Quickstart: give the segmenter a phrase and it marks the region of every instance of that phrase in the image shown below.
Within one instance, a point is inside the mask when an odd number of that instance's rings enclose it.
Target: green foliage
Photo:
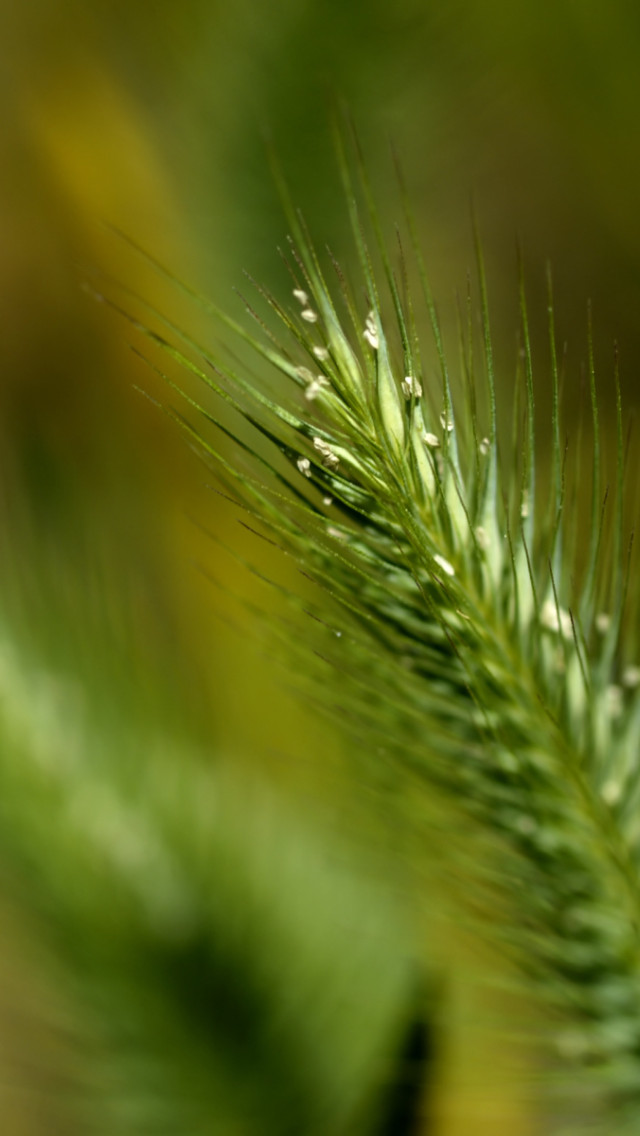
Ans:
[[[395,1084],[394,1061],[419,998],[406,923],[387,887],[368,877],[334,833],[329,861],[325,826],[301,819],[261,781],[193,749],[153,721],[136,719],[79,676],[49,669],[33,657],[5,616],[0,658],[0,846],[3,908],[13,911],[27,943],[17,970],[42,992],[32,1012],[38,1025],[23,1055],[14,1033],[8,1066],[3,1065],[3,1114],[11,1116],[12,1093],[39,1100],[44,1121],[28,1132],[166,1133],[353,1133],[374,1131],[376,1112]],[[12,935],[3,936],[0,1037],[6,1037],[11,1021],[6,994]],[[41,1035],[56,1039],[54,1061]],[[59,1088],[49,1101],[46,1086],[55,1078]],[[23,1022],[25,1002],[12,1015]]]
[[[295,611],[308,617],[288,635],[288,650],[295,670],[314,679],[317,702],[337,716],[368,776],[422,785],[426,807],[434,792],[454,802],[468,829],[469,855],[480,832],[492,837],[483,870],[504,901],[494,936],[519,963],[550,1018],[549,1052],[564,1090],[563,1122],[635,1131],[640,1115],[640,893],[637,810],[640,673],[634,663],[637,588],[630,588],[630,550],[624,535],[624,447],[620,397],[617,393],[617,470],[614,492],[605,491],[593,352],[588,360],[592,410],[591,507],[584,509],[584,451],[569,420],[570,443],[565,446],[550,287],[551,384],[551,469],[541,468],[536,449],[538,377],[532,362],[525,295],[521,282],[521,347],[512,408],[513,433],[503,430],[505,384],[496,382],[482,255],[478,252],[479,301],[468,297],[459,373],[451,372],[407,202],[405,210],[411,257],[402,238],[391,256],[361,162],[354,190],[349,159],[337,144],[357,257],[358,287],[331,255],[325,268],[281,183],[292,240],[285,261],[291,275],[293,302],[282,302],[258,288],[260,299],[280,325],[246,307],[255,332],[210,307],[209,311],[287,381],[275,393],[220,349],[212,354],[164,319],[159,333],[134,320],[163,354],[202,380],[219,401],[215,410],[185,390],[186,405],[208,421],[211,431],[171,409],[253,524],[286,553],[314,586],[311,596],[280,586]],[[423,306],[435,349],[425,344]],[[481,350],[476,343],[476,311],[480,314]],[[254,429],[249,437],[238,416]]]

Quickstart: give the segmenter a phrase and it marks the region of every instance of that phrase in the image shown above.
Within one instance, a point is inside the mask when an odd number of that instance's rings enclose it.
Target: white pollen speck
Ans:
[[[437,563],[448,576],[453,577],[455,574],[455,570],[449,561],[437,553],[434,557],[435,562]]]
[[[305,398],[310,401],[314,400],[323,388],[328,386],[327,380],[322,376],[318,376],[312,380],[305,392]]]
[[[297,288],[293,290],[293,295],[298,302],[304,307],[308,304],[308,296],[306,292],[301,289]]]
[[[429,432],[425,432],[422,436],[423,442],[429,447],[434,449],[440,447],[440,442],[437,436],[433,433]]]
[[[367,316],[364,332],[364,337],[372,348],[376,351],[379,347],[379,339],[375,316],[375,313],[372,309]]]
[[[338,466],[339,462],[338,458],[329,445],[329,444],[319,437],[313,437],[313,445],[320,455],[323,465],[330,469],[334,469]]]
[[[595,624],[596,628],[600,635],[605,635],[611,627],[611,618],[609,614],[605,612],[601,612],[596,615]]]
[[[309,459],[305,457],[299,457],[296,464],[299,470],[304,476],[309,477],[311,476],[311,465]]]
[[[601,789],[601,795],[606,804],[613,806],[619,801],[622,794],[622,785],[618,780],[611,778],[604,783]]]
[[[306,322],[313,323],[317,322],[318,318],[318,314],[313,310],[309,308],[305,308],[301,313],[301,316]]]
[[[407,376],[402,380],[401,387],[405,399],[409,400],[413,397],[419,399],[423,393],[421,385],[418,380],[411,376]]]
[[[328,360],[329,356],[329,351],[326,347],[320,346],[314,346],[313,349],[313,353],[316,358],[322,361]]]
[[[539,617],[543,627],[550,631],[561,634],[564,638],[569,639],[573,637],[573,627],[570,614],[565,610],[556,606],[554,598],[549,598],[544,603]]]
[[[330,496],[326,496],[324,497],[323,498],[323,504],[328,507],[333,504],[333,498]]]
[[[488,437],[483,437],[479,444],[478,448],[481,455],[485,456],[489,453],[490,449],[490,441]]]
[[[629,665],[624,670],[621,677],[621,681],[623,686],[628,689],[634,689],[640,685],[640,667],[636,665]]]
[[[477,526],[474,531],[477,543],[480,549],[485,550],[490,546],[490,539],[486,531],[483,526]]]

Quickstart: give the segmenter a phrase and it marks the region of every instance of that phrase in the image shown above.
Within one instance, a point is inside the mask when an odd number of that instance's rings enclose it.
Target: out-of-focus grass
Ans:
[[[332,89],[345,96],[354,111],[383,206],[392,181],[386,136],[395,139],[407,173],[437,292],[447,299],[464,284],[470,256],[469,200],[473,193],[493,278],[501,360],[511,362],[516,350],[515,234],[519,231],[535,299],[544,309],[543,270],[547,255],[554,265],[559,326],[573,349],[566,383],[579,383],[587,295],[594,297],[598,352],[604,363],[614,334],[621,341],[623,388],[631,401],[637,351],[640,153],[635,121],[640,100],[639,16],[633,4],[487,4],[466,0],[444,6],[412,0],[363,6],[320,0],[271,6],[248,0],[235,5],[36,4],[0,9],[3,45],[0,309],[2,316],[0,417],[6,529],[14,543],[13,606],[23,605],[45,639],[54,639],[61,666],[79,667],[90,685],[122,670],[117,648],[91,650],[112,634],[135,658],[139,684],[114,684],[121,707],[146,699],[149,716],[160,689],[175,688],[176,728],[194,728],[200,740],[271,768],[273,778],[343,802],[344,776],[334,746],[281,689],[271,670],[224,622],[250,623],[240,604],[232,608],[199,570],[201,564],[227,586],[252,592],[261,586],[215,549],[190,518],[210,524],[231,543],[256,553],[233,511],[203,487],[208,478],[171,428],[132,388],[134,382],[165,398],[153,376],[129,354],[124,327],[79,289],[87,267],[98,267],[171,310],[176,321],[196,319],[100,222],[112,222],[226,304],[245,267],[270,282],[280,272],[275,249],[286,233],[266,169],[260,131],[270,130],[296,195],[320,237],[339,247],[345,228],[343,204],[334,175],[327,107]],[[520,1119],[495,1084],[493,1100],[477,1103],[474,1131],[515,1131]],[[453,1075],[441,1125],[447,1134],[471,1124]],[[53,602],[64,615],[66,642],[45,621]],[[544,320],[534,321],[534,351],[543,352]],[[302,754],[295,768],[282,754]],[[460,1079],[471,1060],[464,1051]]]

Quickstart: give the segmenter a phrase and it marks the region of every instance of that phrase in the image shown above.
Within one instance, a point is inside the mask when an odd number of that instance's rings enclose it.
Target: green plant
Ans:
[[[358,261],[359,285],[353,290],[342,267],[330,256],[331,287],[301,218],[283,190],[292,240],[287,256],[294,301],[283,304],[259,287],[260,299],[279,320],[280,332],[248,305],[255,332],[209,306],[208,310],[288,383],[277,391],[245,377],[243,366],[207,350],[167,321],[159,333],[134,320],[161,352],[151,362],[212,430],[170,408],[253,524],[292,558],[314,590],[278,585],[296,614],[292,624],[271,620],[298,672],[315,679],[315,700],[338,718],[366,775],[422,792],[426,825],[434,792],[454,805],[466,828],[469,858],[483,839],[483,877],[502,898],[495,937],[522,968],[547,1014],[550,1057],[566,1091],[561,1124],[635,1132],[640,1116],[640,878],[638,872],[638,762],[640,673],[635,661],[638,594],[625,527],[624,441],[618,380],[615,490],[605,490],[593,352],[589,351],[588,378],[592,411],[590,455],[572,427],[565,445],[553,316],[550,298],[551,470],[536,455],[536,389],[524,288],[521,282],[521,346],[510,434],[498,425],[506,395],[496,382],[484,268],[478,252],[482,352],[475,343],[475,303],[470,297],[463,320],[460,372],[452,375],[409,209],[404,201],[411,256],[389,254],[362,164],[355,190],[348,158],[338,145]],[[214,410],[164,371],[163,354],[197,377],[221,400]],[[416,271],[435,350],[425,347],[411,279]],[[591,505],[584,507],[585,465],[591,485]],[[252,436],[234,423],[233,413],[251,424]],[[430,378],[434,353],[440,381]]]
[[[68,612],[57,593],[54,560],[38,549],[35,596],[28,584],[24,538],[16,550],[6,541],[0,631],[0,850],[3,933],[0,949],[0,1107],[7,1134],[98,1133],[138,1136],[142,1133],[208,1133],[374,1133],[394,1083],[397,1056],[413,1017],[424,1018],[426,1000],[408,960],[409,936],[401,906],[379,879],[372,879],[344,841],[331,840],[332,859],[327,858],[327,825],[318,817],[301,816],[275,789],[179,728],[164,707],[178,696],[155,678],[156,694],[147,702],[140,673],[119,645],[117,682],[109,668],[109,636],[92,634],[84,653],[69,648]],[[78,596],[71,596],[71,613],[79,613]]]

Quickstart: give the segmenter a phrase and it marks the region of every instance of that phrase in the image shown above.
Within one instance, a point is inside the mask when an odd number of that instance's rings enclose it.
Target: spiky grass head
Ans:
[[[205,433],[181,414],[176,415],[242,506],[317,586],[313,600],[288,591],[288,600],[314,618],[290,638],[289,651],[300,669],[321,677],[319,701],[333,707],[373,777],[379,763],[451,798],[473,826],[495,837],[492,867],[509,904],[500,940],[512,948],[546,1004],[558,1014],[554,1041],[558,1061],[570,1064],[583,1090],[582,1107],[607,1130],[634,1130],[640,1118],[640,897],[638,825],[640,706],[634,623],[637,597],[629,587],[629,549],[624,537],[623,423],[616,375],[617,467],[615,492],[603,491],[593,352],[589,349],[592,426],[590,526],[575,524],[583,451],[565,446],[552,314],[550,318],[551,468],[544,497],[536,488],[536,385],[522,280],[520,286],[522,364],[511,440],[499,434],[496,409],[506,384],[496,382],[484,271],[478,251],[481,360],[473,349],[473,306],[463,341],[461,373],[452,378],[411,215],[404,197],[409,258],[400,240],[394,268],[362,165],[358,172],[359,207],[345,152],[338,147],[361,277],[354,292],[338,262],[330,259],[331,286],[301,219],[284,193],[292,241],[285,259],[291,274],[291,295],[281,302],[259,288],[281,331],[249,308],[246,324],[208,308],[283,378],[276,397],[166,322],[161,335],[138,323],[148,337],[250,423],[257,435],[252,443],[230,426],[224,412],[204,408],[191,393],[183,396],[219,433]],[[408,283],[411,275],[418,280],[419,304]],[[430,324],[430,345],[420,330]]]

